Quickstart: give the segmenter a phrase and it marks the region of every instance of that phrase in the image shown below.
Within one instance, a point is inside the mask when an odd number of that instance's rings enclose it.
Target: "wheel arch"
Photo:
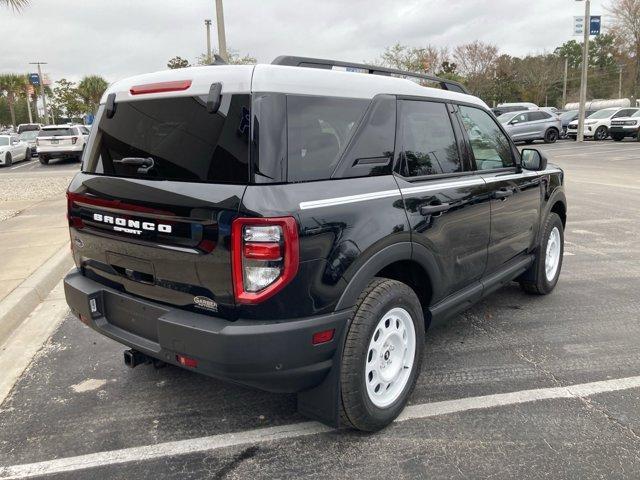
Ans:
[[[368,258],[348,280],[347,287],[338,302],[336,310],[349,308],[355,305],[360,294],[375,276],[401,281],[413,289],[422,304],[423,309],[426,313],[430,304],[438,293],[434,286],[433,278],[437,278],[437,265],[434,258],[424,247],[408,242],[402,242],[387,246]]]

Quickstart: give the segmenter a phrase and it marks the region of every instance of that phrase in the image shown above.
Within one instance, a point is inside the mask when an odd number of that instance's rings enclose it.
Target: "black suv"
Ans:
[[[82,169],[68,189],[68,214],[75,270],[64,279],[67,303],[84,324],[129,347],[124,356],[128,366],[162,361],[219,378],[276,392],[298,392],[300,412],[330,424],[376,431],[391,422],[404,408],[421,368],[426,327],[456,313],[509,282],[517,280],[528,293],[547,294],[554,289],[561,269],[566,208],[562,170],[547,166],[545,156],[533,148],[519,152],[484,103],[453,82],[388,69],[308,58],[280,57],[271,65],[198,67],[139,76],[116,83],[105,93],[86,149]]]

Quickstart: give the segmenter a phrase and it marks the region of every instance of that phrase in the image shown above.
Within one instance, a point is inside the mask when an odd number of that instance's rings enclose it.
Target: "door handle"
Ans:
[[[450,209],[451,205],[448,203],[442,203],[438,204],[421,206],[419,210],[420,214],[424,216],[427,216],[435,214],[444,212]]]
[[[494,199],[499,199],[503,200],[511,196],[515,193],[514,189],[506,188],[501,188],[501,189],[494,191],[493,196]]]

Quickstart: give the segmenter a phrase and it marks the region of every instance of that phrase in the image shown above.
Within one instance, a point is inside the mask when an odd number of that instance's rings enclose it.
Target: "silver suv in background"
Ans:
[[[545,143],[554,143],[559,137],[562,130],[562,125],[559,117],[555,114],[541,110],[526,110],[528,111],[512,112],[503,114],[498,117],[498,119],[514,141],[522,141],[529,144],[536,140],[544,140]]]

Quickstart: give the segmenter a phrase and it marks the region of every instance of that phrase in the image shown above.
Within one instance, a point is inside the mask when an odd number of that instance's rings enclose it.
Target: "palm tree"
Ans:
[[[0,5],[6,6],[11,8],[14,10],[19,10],[21,9],[29,4],[29,0],[0,0]]]
[[[94,75],[83,77],[77,88],[79,95],[80,95],[90,111],[94,113],[97,109],[101,98],[108,86],[108,82],[100,76]]]
[[[16,97],[22,95],[26,88],[27,82],[26,75],[9,74],[0,74],[0,91],[5,91],[7,96],[7,102],[9,106],[11,116],[12,124],[16,126],[15,105]]]

